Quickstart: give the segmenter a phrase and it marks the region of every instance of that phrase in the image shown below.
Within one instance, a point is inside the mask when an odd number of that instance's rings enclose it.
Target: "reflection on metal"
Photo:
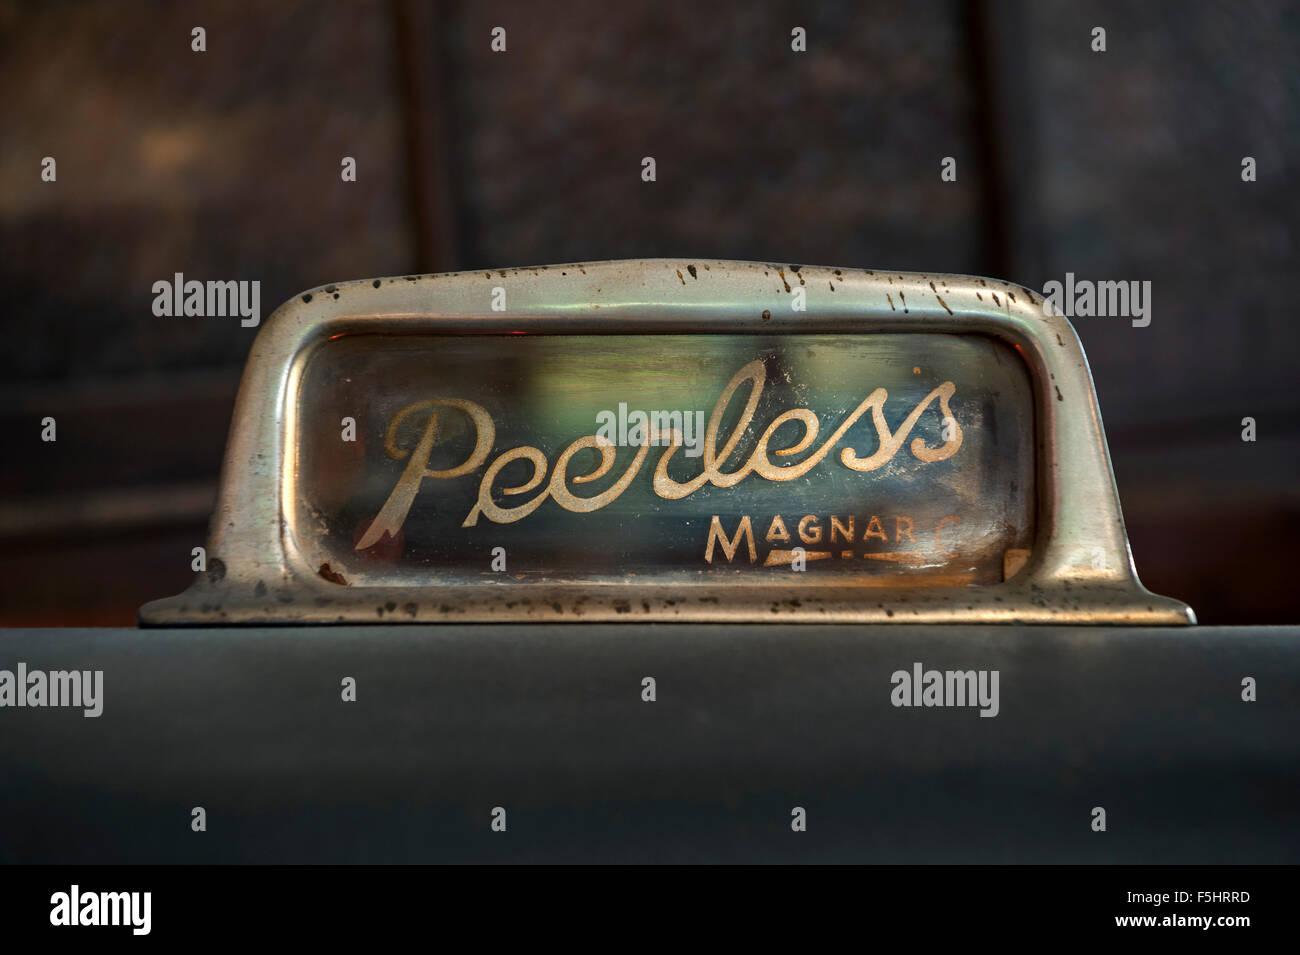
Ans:
[[[1013,351],[981,335],[831,334],[427,336],[352,335],[325,343],[305,363],[293,445],[299,453],[292,510],[297,544],[309,567],[327,567],[353,586],[511,580],[769,582],[786,571],[814,584],[858,578],[865,585],[932,583],[935,575],[985,582],[1000,580],[1004,550],[1030,544],[1033,481],[1032,396],[1024,367]],[[357,441],[341,441],[338,423],[349,416],[357,422]],[[493,568],[489,553],[499,546],[506,554]],[[377,396],[375,382],[391,383]]]
[[[986,279],[724,262],[649,260],[370,280],[313,290],[279,308],[258,335],[241,387],[208,548],[209,566],[183,595],[145,605],[141,621],[155,625],[270,622],[591,621],[599,620],[1189,623],[1187,606],[1143,590],[1132,566],[1091,380],[1077,336],[1028,289]]]

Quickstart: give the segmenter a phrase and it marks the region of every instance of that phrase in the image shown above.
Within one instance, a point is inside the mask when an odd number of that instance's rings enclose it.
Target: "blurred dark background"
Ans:
[[[1187,600],[1207,623],[1297,623],[1294,544],[1300,538],[1298,342],[1293,292],[1300,199],[1300,4],[1272,2],[993,2],[821,3],[522,2],[0,3],[0,428],[0,623],[11,625],[133,624],[139,604],[186,587],[192,546],[203,544],[236,388],[254,332],[231,319],[155,318],[151,284],[172,277],[261,280],[263,317],[298,290],[334,281],[384,275],[645,256],[742,259],[991,275],[1034,287],[1065,277],[1152,281],[1152,325],[1139,329],[1120,319],[1076,320],[1093,368],[1137,566],[1150,589]],[[57,158],[57,183],[40,181],[42,156]],[[640,181],[642,156],[657,158],[657,183]],[[40,441],[42,417],[58,419],[58,442]],[[341,157],[356,157],[358,181],[340,181]],[[507,53],[490,51],[492,27],[507,29]],[[790,51],[792,27],[807,29],[807,53]],[[958,182],[939,180],[944,156],[957,159]],[[1241,157],[1257,159],[1258,181],[1241,181]],[[207,30],[207,53],[191,52],[192,27]],[[1107,52],[1090,50],[1092,27],[1107,29]],[[1258,442],[1240,440],[1244,416],[1257,419]]]

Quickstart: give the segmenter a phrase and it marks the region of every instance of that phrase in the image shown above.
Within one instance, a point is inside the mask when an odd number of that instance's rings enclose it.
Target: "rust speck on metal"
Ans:
[[[321,563],[318,574],[321,578],[337,585],[347,585],[347,582],[343,575],[335,572],[331,568],[328,562]]]

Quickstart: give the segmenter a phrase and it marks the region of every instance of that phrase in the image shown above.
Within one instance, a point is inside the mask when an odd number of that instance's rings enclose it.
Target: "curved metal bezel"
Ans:
[[[185,593],[143,606],[140,621],[149,625],[248,623],[597,621],[662,620],[716,622],[795,620],[799,622],[1189,624],[1195,617],[1185,604],[1144,590],[1132,562],[1091,375],[1079,339],[1065,317],[1045,312],[1041,297],[1015,284],[975,277],[660,258],[352,281],[311,290],[284,304],[265,322],[253,345],[239,391],[208,542],[209,566]],[[870,588],[792,583],[686,585],[648,580],[607,583],[570,581],[374,587],[342,586],[322,579],[297,555],[288,515],[294,481],[298,391],[304,365],[317,345],[342,334],[499,334],[520,329],[543,334],[785,334],[819,332],[983,333],[1014,345],[1028,367],[1036,405],[1036,535],[1029,564],[1002,584],[967,587]],[[789,309],[790,281],[814,290],[833,282],[834,292],[808,294],[806,312]],[[485,306],[492,286],[508,288],[510,312],[494,314]]]

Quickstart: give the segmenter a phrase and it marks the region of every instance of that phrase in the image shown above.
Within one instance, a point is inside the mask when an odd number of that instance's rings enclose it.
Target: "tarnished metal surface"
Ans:
[[[1002,581],[1006,552],[1029,549],[1033,513],[1032,395],[1023,364],[1011,349],[982,336],[883,335],[411,336],[395,347],[391,336],[347,336],[317,348],[304,372],[294,441],[298,455],[290,531],[306,562],[354,585],[546,581],[617,581],[637,577],[686,583],[769,582],[773,577],[883,585]],[[339,421],[356,420],[355,440],[341,441]],[[880,411],[884,440],[873,421]]]
[[[649,260],[370,280],[314,289],[279,308],[258,335],[241,388],[208,549],[210,565],[186,593],[142,608],[144,623],[604,620],[1188,623],[1188,607],[1144,591],[1132,566],[1087,362],[1071,327],[1025,288],[986,279],[743,263]],[[650,412],[641,429],[628,412]]]

